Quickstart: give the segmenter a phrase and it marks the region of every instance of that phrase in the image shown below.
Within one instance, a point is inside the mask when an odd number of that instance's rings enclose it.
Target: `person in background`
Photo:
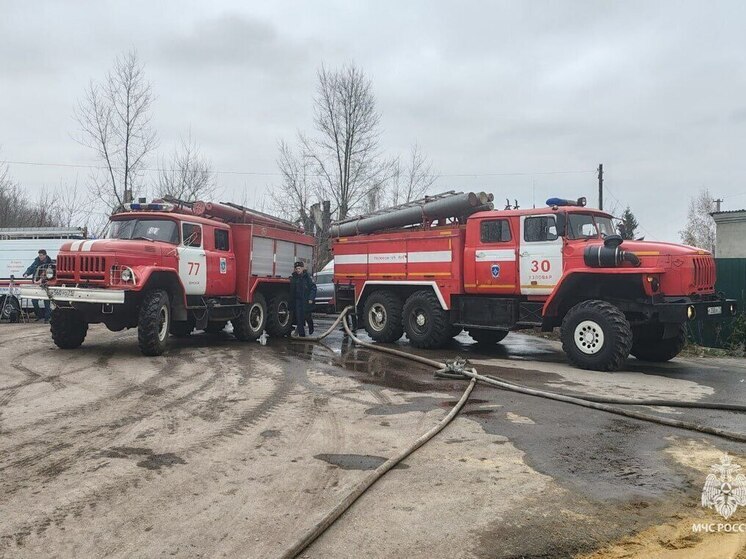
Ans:
[[[305,269],[304,263],[301,260],[294,263],[294,272],[290,277],[291,305],[295,312],[296,325],[296,334],[301,337],[305,337],[305,324],[308,324],[309,335],[313,335],[314,327],[312,317],[312,312],[317,288],[311,277]]]
[[[47,280],[43,274],[47,266],[54,265],[54,261],[48,256],[45,249],[39,249],[37,257],[24,273],[23,276],[25,278],[30,276],[34,282],[37,278],[37,270],[41,269],[39,272],[39,280],[42,282]],[[45,309],[43,317],[44,322],[48,324],[51,314],[51,304],[48,299],[43,301]],[[42,315],[40,309],[38,300],[33,299],[32,302],[37,321],[42,320]]]

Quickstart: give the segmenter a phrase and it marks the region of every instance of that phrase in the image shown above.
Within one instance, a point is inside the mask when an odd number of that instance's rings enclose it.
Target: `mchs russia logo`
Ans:
[[[701,502],[703,507],[713,508],[726,519],[730,518],[736,511],[739,506],[746,506],[746,475],[739,473],[741,466],[732,462],[731,457],[726,454],[719,459],[721,463],[711,466],[712,473],[708,474],[702,491]]]

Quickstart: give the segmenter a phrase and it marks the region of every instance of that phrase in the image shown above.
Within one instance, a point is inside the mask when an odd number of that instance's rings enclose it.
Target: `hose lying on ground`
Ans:
[[[700,407],[708,409],[726,409],[743,411],[743,406],[732,404],[719,405],[710,403],[703,405],[693,402],[681,402],[661,400],[643,400],[600,398],[580,398],[531,388],[492,377],[478,374],[474,368],[468,368],[466,360],[449,363],[443,363],[399,350],[366,342],[355,336],[345,319],[342,323],[346,334],[358,345],[435,367],[435,376],[457,380],[469,380],[469,384],[460,399],[444,419],[398,454],[382,464],[356,485],[346,497],[317,523],[298,541],[281,555],[283,559],[295,558],[321,535],[368,489],[386,473],[439,433],[461,411],[478,380],[492,386],[528,395],[555,400],[662,425],[708,434],[740,442],[746,442],[746,434],[738,433],[668,418],[655,416],[632,410],[625,410],[608,405],[607,401],[625,405],[662,405],[672,407]],[[324,334],[302,338],[304,341],[320,341],[329,335],[349,312],[354,311],[353,307],[346,307]]]

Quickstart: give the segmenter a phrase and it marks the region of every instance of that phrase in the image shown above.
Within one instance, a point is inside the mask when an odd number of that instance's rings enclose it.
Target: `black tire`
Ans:
[[[11,323],[15,323],[19,322],[21,311],[20,303],[16,297],[11,295],[10,295],[0,297],[0,309],[2,309],[2,314],[0,319],[7,320]]]
[[[403,314],[403,326],[410,343],[415,347],[429,349],[442,347],[450,338],[451,327],[447,310],[443,310],[438,299],[432,291],[418,291],[409,296],[404,305]]]
[[[601,300],[588,300],[577,304],[568,311],[563,320],[561,330],[562,347],[570,362],[579,368],[603,371],[616,371],[622,366],[629,354],[632,344],[632,334],[630,326],[622,311],[612,304]]]
[[[203,332],[210,334],[218,334],[222,332],[225,328],[227,324],[227,321],[219,321],[217,322],[209,322]]]
[[[402,302],[399,296],[390,290],[374,291],[366,300],[364,307],[363,320],[365,330],[372,339],[379,342],[393,343],[400,339],[404,332],[402,321]]]
[[[478,344],[486,346],[494,345],[500,342],[508,335],[509,331],[507,330],[498,330],[476,329],[469,329],[468,333]]]
[[[168,293],[164,290],[157,289],[147,292],[144,296],[140,308],[138,326],[138,342],[141,352],[147,356],[155,356],[162,355],[168,347],[168,334],[171,328],[171,322],[170,303]]]
[[[676,335],[672,338],[662,339],[664,330],[664,326],[660,324],[648,325],[637,328],[633,331],[633,343],[630,353],[638,359],[653,362],[665,362],[671,360],[679,354],[686,344],[687,338],[685,325],[681,325]]]
[[[50,329],[54,343],[61,349],[74,349],[81,346],[87,334],[88,325],[79,311],[71,308],[54,308],[51,314],[50,325]]]
[[[258,339],[267,326],[267,305],[264,296],[260,293],[255,293],[253,303],[245,306],[240,316],[236,319],[232,321],[234,337],[241,341],[248,341]]]
[[[195,327],[195,322],[194,318],[190,316],[187,321],[172,321],[170,327],[170,334],[178,338],[185,338],[190,336],[193,331]]]
[[[287,336],[291,333],[293,326],[293,313],[290,307],[289,296],[288,292],[281,292],[271,297],[268,302],[267,306],[266,329],[269,335],[273,337],[282,337]]]

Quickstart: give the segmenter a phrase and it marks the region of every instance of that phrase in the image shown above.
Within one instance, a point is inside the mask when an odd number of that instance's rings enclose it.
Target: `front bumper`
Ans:
[[[738,312],[737,300],[731,299],[713,297],[712,299],[702,300],[686,300],[666,301],[653,303],[653,307],[658,315],[658,321],[666,323],[681,323],[691,321],[703,321],[720,320],[732,317]]]
[[[47,287],[46,289],[39,286],[23,286],[20,290],[20,297],[26,299],[49,300],[56,302],[116,304],[123,304],[125,300],[125,290],[86,288],[64,287]]]

